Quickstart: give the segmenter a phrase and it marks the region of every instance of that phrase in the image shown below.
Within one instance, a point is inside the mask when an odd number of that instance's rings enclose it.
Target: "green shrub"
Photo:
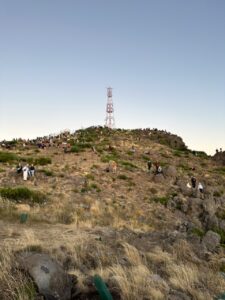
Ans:
[[[153,201],[157,203],[161,203],[163,205],[167,205],[169,198],[167,197],[156,197],[152,199]]]
[[[196,156],[204,159],[208,159],[210,157],[203,151],[193,151],[192,153],[196,154],[194,155]]]
[[[89,143],[76,143],[72,146],[71,151],[71,152],[76,153],[82,152],[86,149],[88,148],[92,148],[92,145]]]
[[[52,162],[51,158],[47,157],[40,157],[36,158],[30,157],[21,157],[20,159],[23,161],[28,163],[29,164],[40,165],[42,166],[47,165],[52,163]]]
[[[212,171],[216,171],[214,172],[218,173],[222,175],[225,175],[225,167],[218,167],[220,168],[216,168]]]
[[[52,163],[51,158],[45,157],[42,157],[35,159],[34,164],[37,165],[41,165],[42,166],[47,165]]]
[[[87,174],[85,177],[90,180],[94,180],[95,178],[93,174]]]
[[[125,176],[127,175],[121,174],[117,176],[118,179],[125,180],[129,180],[129,177]]]
[[[11,200],[18,203],[19,202],[24,201],[32,204],[33,203],[37,203],[41,204],[45,202],[46,200],[46,196],[42,193],[38,191],[34,191],[24,187],[12,188],[8,187],[6,188],[1,188],[0,191],[0,195],[4,198]]]
[[[183,156],[183,152],[179,150],[175,150],[174,152],[173,150],[173,155],[177,157],[182,157]]]
[[[213,196],[216,197],[221,197],[223,194],[224,193],[223,190],[218,191],[220,190],[216,190],[215,192],[214,190]]]
[[[90,184],[89,188],[92,189],[96,190],[98,192],[102,191],[101,190],[98,186],[97,184],[93,183],[91,184]]]
[[[131,171],[134,169],[137,169],[138,167],[130,162],[126,161],[122,161],[119,163],[127,169]]]
[[[98,192],[102,191],[101,190],[98,186],[97,184],[93,183],[89,185],[82,188],[80,192],[83,193],[90,192],[88,191],[94,190]]]
[[[52,171],[43,169],[44,170],[40,170],[40,172],[45,173],[43,174],[49,177],[54,176],[54,173]]]
[[[112,160],[116,162],[118,161],[118,154],[114,153],[113,154],[102,156],[101,159],[102,162],[106,163]]]
[[[217,228],[213,228],[213,231],[220,235],[221,239],[220,243],[223,245],[225,245],[225,231],[221,229],[216,227]]]
[[[19,157],[14,153],[0,151],[0,162],[4,162],[3,163],[7,162],[11,162],[19,160]]]
[[[204,235],[204,231],[200,230],[202,229],[197,228],[193,228],[191,231],[191,233],[195,235],[200,237],[202,239]]]
[[[142,155],[142,159],[145,161],[149,161],[150,158],[146,155]]]

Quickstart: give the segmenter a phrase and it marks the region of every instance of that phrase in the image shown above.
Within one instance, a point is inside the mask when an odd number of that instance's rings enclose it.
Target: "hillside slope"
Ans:
[[[109,287],[114,299],[212,299],[225,291],[225,262],[224,257],[225,235],[225,197],[224,188],[225,168],[203,152],[189,151],[181,138],[164,131],[146,129],[128,130],[111,130],[100,127],[92,127],[74,133],[64,132],[57,136],[45,137],[32,141],[20,140],[2,143],[0,155],[0,212],[1,220],[0,243],[3,250],[0,259],[2,266],[0,273],[0,287],[4,299],[42,299],[32,281],[17,268],[10,268],[17,265],[17,253],[25,250],[47,253],[62,265],[65,271],[75,278],[72,285],[70,299],[99,299],[96,291],[91,283],[93,274],[100,274]],[[20,161],[22,165],[34,163],[36,170],[35,176],[27,181],[23,180],[22,174],[16,174],[16,167]],[[193,177],[204,186],[204,194],[196,188],[186,187]],[[20,224],[21,213],[28,212],[28,220],[25,224]],[[113,160],[117,165],[117,172],[112,172],[108,165]],[[162,174],[157,174],[155,164],[162,166]],[[147,166],[149,159],[153,164],[149,173]]]

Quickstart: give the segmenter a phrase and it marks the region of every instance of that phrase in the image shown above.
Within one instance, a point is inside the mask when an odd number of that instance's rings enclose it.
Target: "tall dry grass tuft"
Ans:
[[[195,265],[190,263],[176,264],[171,262],[167,267],[167,271],[169,276],[169,282],[172,284],[173,288],[181,290],[191,295],[195,300],[211,299],[225,290],[225,282],[221,275],[212,271],[208,268],[199,268]]]
[[[131,265],[134,266],[138,266],[143,264],[144,258],[145,257],[141,257],[141,255],[137,249],[131,245],[127,243],[123,243],[122,245],[124,249],[126,257],[126,258]]]
[[[14,256],[11,249],[5,245],[1,250],[0,257],[0,283],[1,299],[8,300],[34,300],[36,293],[35,288],[30,278],[29,278],[19,271],[16,267],[17,267]]]
[[[196,266],[194,265],[188,264],[181,264],[179,265],[171,263],[167,266],[168,273],[170,276],[169,280],[170,282],[174,287],[175,288],[183,290],[189,293],[196,287],[199,282],[199,272]]]
[[[172,260],[172,256],[171,254],[167,252],[162,250],[161,247],[157,246],[153,249],[153,251],[152,252],[148,252],[146,255],[147,260],[151,263],[149,264],[162,264],[166,265]]]
[[[114,288],[118,290],[120,294],[122,299],[127,300],[150,299],[154,299],[158,300],[165,299],[165,295],[166,285],[164,282],[159,282],[156,284],[152,279],[152,274],[150,270],[145,265],[141,265],[130,267],[124,267],[120,265],[116,265],[108,269],[110,270],[111,276],[111,280],[114,284]]]

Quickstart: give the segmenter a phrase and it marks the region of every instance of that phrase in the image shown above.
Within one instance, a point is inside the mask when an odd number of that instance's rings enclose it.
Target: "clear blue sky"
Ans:
[[[30,137],[57,132],[63,129],[75,129],[88,126],[104,124],[106,100],[106,87],[110,85],[113,89],[116,125],[123,128],[155,127],[176,133],[181,136],[190,148],[199,149],[212,153],[216,147],[225,147],[225,0],[72,0],[0,0],[0,139],[16,137]]]

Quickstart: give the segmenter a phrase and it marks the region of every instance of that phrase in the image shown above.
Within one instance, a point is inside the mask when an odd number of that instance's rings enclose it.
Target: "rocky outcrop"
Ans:
[[[208,251],[213,252],[215,251],[220,244],[221,237],[220,236],[220,235],[210,230],[211,231],[208,231],[202,240],[202,243],[203,245]]]
[[[213,160],[225,166],[225,151],[221,152],[223,151],[219,152],[218,152],[213,156]]]
[[[18,258],[19,266],[20,268],[28,273],[34,281],[37,287],[40,294],[44,296],[48,300],[67,300],[71,299],[72,282],[69,276],[64,271],[60,265],[48,255],[39,253],[25,252],[27,253],[21,253]]]

